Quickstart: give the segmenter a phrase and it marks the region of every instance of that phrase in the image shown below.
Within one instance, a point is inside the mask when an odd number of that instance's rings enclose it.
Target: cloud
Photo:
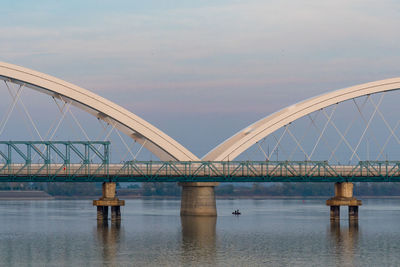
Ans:
[[[115,5],[108,1],[84,3],[77,11],[77,2],[46,2],[44,11],[27,2],[25,8],[19,10],[18,17],[12,12],[5,12],[0,20],[0,59],[51,74],[96,92],[140,114],[145,118],[154,116],[158,122],[168,119],[180,118],[181,113],[194,115],[209,116],[216,113],[234,117],[240,114],[268,114],[278,109],[314,95],[355,84],[400,75],[399,50],[400,37],[397,33],[400,25],[400,4],[395,1],[285,1],[221,1],[195,2],[187,1],[183,4],[170,5],[155,1],[138,4],[128,1]],[[192,125],[196,124],[187,118],[186,123]],[[216,129],[217,134],[224,131]]]

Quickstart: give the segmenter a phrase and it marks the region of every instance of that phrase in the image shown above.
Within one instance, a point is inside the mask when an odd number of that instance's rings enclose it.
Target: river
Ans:
[[[126,206],[122,208],[122,224],[97,225],[95,209],[88,200],[0,201],[0,266],[289,266],[365,266],[369,265],[394,266],[400,262],[400,199],[366,199],[360,209],[359,224],[349,224],[347,218],[347,208],[342,208],[342,218],[340,224],[331,224],[329,220],[329,208],[325,206],[323,199],[301,199],[257,200],[240,199],[235,200],[216,200],[219,216],[214,218],[179,217],[180,200],[126,200]],[[230,213],[235,209],[241,209],[242,216],[234,216]]]

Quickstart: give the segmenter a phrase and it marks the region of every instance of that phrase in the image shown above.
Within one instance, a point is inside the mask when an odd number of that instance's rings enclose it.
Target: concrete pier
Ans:
[[[332,198],[326,201],[326,205],[330,207],[330,217],[331,221],[340,221],[340,206],[348,206],[349,220],[358,220],[358,207],[362,205],[362,201],[357,199],[353,197],[353,183],[347,182],[336,182],[335,185],[335,196]]]
[[[103,222],[108,220],[108,212],[110,206],[111,208],[111,221],[116,222],[121,220],[121,216],[120,207],[125,205],[125,200],[119,200],[116,196],[116,182],[104,182],[102,185],[102,190],[103,196],[98,200],[93,200],[93,205],[97,207],[97,218],[98,222]]]
[[[178,185],[182,186],[181,205],[181,216],[189,215],[200,216],[217,216],[215,193],[214,188],[220,183],[212,182],[183,182]]]

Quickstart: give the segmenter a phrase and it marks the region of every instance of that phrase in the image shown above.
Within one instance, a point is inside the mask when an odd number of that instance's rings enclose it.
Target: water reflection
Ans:
[[[356,263],[354,258],[356,253],[358,249],[359,229],[358,221],[349,221],[348,226],[346,227],[341,227],[340,221],[331,222],[330,229],[330,236],[332,243],[332,252],[336,255],[336,259],[338,263],[348,264],[353,265],[350,263]]]
[[[107,222],[98,222],[97,227],[97,236],[99,247],[102,250],[98,252],[103,256],[103,262],[115,267],[118,262],[117,257],[119,248],[121,235],[121,227],[120,222],[112,223],[109,227],[109,223]]]
[[[188,216],[181,216],[182,234],[182,265],[188,265],[194,262],[198,262],[202,264],[208,264],[212,265],[216,264],[216,227],[217,217],[210,217]]]

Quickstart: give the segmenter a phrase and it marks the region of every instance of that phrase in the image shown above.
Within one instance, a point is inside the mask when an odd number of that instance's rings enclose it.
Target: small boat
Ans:
[[[241,215],[241,211],[240,213],[239,209],[238,209],[233,212],[231,213],[234,215]]]

